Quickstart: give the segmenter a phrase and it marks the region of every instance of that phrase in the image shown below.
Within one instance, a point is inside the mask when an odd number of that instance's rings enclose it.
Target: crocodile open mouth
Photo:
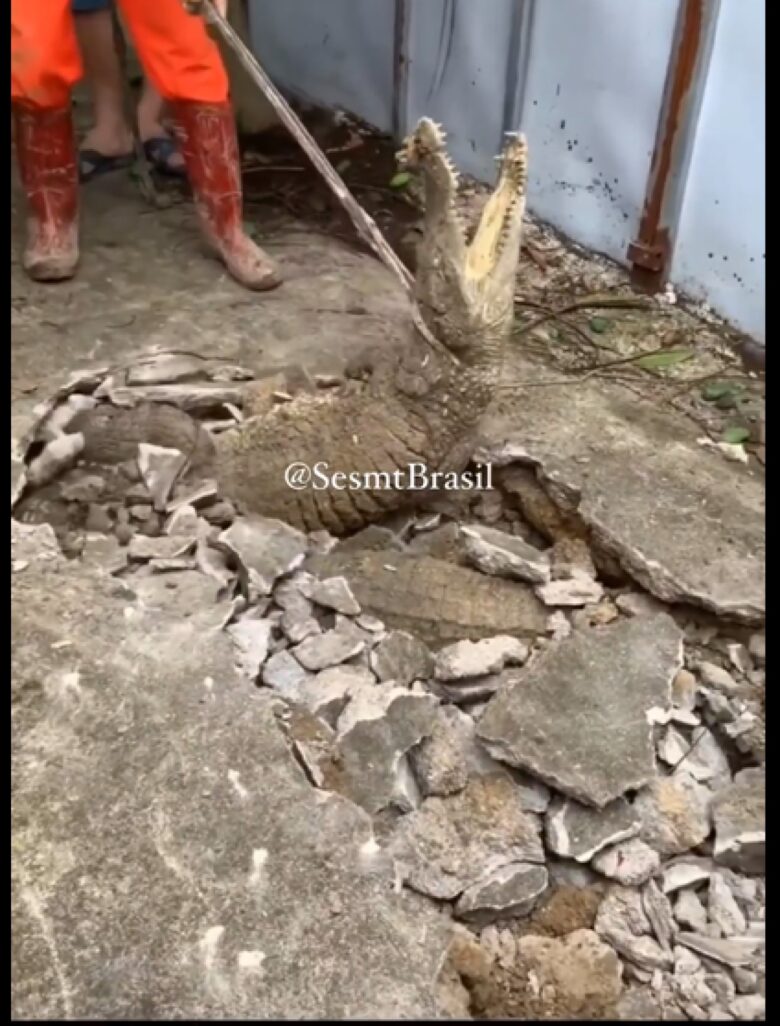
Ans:
[[[468,247],[465,272],[470,279],[479,280],[486,278],[493,272],[506,245],[513,225],[521,222],[524,211],[527,180],[527,144],[524,136],[515,134],[507,137],[507,143],[500,159],[500,171],[497,186],[485,204],[477,229]]]
[[[502,253],[506,249],[514,225],[519,233],[524,212],[527,181],[528,149],[525,137],[517,133],[507,133],[504,150],[497,159],[500,166],[498,181],[494,190],[485,204],[477,226],[470,241],[466,243],[466,230],[456,206],[456,197],[459,179],[457,171],[446,149],[446,134],[442,126],[427,118],[422,118],[406,140],[396,157],[402,167],[427,171],[434,176],[442,192],[448,193],[448,205],[454,220],[463,232],[465,255],[463,271],[465,277],[475,283],[483,282],[495,271]]]

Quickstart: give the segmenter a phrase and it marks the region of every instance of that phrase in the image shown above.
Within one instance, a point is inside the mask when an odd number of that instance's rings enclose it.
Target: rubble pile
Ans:
[[[764,635],[751,626],[729,627],[640,591],[574,531],[551,538],[523,517],[508,489],[439,503],[342,542],[320,531],[309,536],[276,520],[235,514],[208,483],[177,480],[187,458],[175,451],[140,444],[136,464],[114,469],[112,481],[92,467],[72,467],[37,509],[59,509],[59,536],[69,538],[70,554],[117,578],[145,608],[175,603],[204,630],[225,631],[231,638],[237,674],[278,699],[278,721],[292,753],[313,787],[345,796],[374,818],[377,858],[386,859],[389,886],[410,888],[447,908],[459,925],[439,984],[444,1014],[484,1017],[763,1018],[765,825],[763,742]],[[394,629],[359,601],[349,577],[312,570],[330,554],[361,547],[442,559],[530,589],[545,612],[544,628],[526,638],[502,634],[436,646],[411,630]],[[555,936],[534,933],[534,919],[565,886],[598,895],[589,922]],[[46,486],[55,434],[27,465],[26,478]],[[76,392],[57,400],[77,407],[86,397]],[[24,558],[14,558],[13,571],[24,572]],[[113,494],[121,477],[125,494]]]

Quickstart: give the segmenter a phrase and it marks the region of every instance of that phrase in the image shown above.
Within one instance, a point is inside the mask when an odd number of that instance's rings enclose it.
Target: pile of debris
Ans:
[[[686,607],[669,607],[637,589],[574,529],[545,538],[543,513],[531,524],[507,491],[488,491],[459,504],[451,495],[427,512],[409,513],[341,541],[322,531],[307,535],[279,521],[237,515],[209,482],[179,481],[186,454],[140,443],[137,460],[110,470],[75,466],[46,485],[78,453],[57,454],[58,433],[41,442],[26,458],[20,511],[25,519],[55,519],[72,555],[119,579],[146,608],[173,604],[202,628],[229,633],[239,674],[279,698],[278,723],[311,786],[345,796],[373,817],[376,838],[364,858],[386,869],[390,886],[410,888],[447,908],[460,923],[439,985],[445,1013],[483,1017],[592,1016],[759,1019],[764,1015],[764,635],[746,626],[728,628]],[[588,915],[550,938],[533,925],[558,894],[573,888],[591,896]],[[85,400],[83,381],[44,410],[48,428],[65,403],[79,409]]]

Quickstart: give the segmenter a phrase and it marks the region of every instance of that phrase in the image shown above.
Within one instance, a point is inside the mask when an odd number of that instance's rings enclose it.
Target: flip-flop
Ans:
[[[130,167],[134,161],[134,153],[110,156],[91,149],[84,149],[79,152],[79,177],[81,182],[85,183],[101,175]]]
[[[180,153],[174,140],[169,136],[161,136],[146,140],[143,144],[145,156],[152,168],[161,174],[176,178],[186,178],[186,172],[184,166],[175,166],[170,163],[172,157]]]

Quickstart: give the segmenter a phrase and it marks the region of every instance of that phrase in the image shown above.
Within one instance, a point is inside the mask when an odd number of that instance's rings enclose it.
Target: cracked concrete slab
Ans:
[[[361,869],[361,850],[373,839],[369,817],[348,800],[314,792],[290,754],[274,719],[274,699],[241,680],[234,670],[230,639],[224,633],[199,631],[171,609],[144,612],[124,596],[115,581],[51,555],[45,561],[29,557],[27,566],[13,577],[13,1016],[21,1019],[310,1018],[427,1018],[434,1014],[434,979],[445,948],[444,921],[432,906],[410,894],[395,894],[387,879]]]
[[[651,617],[636,618],[599,630],[581,630],[550,648],[526,668],[514,674],[512,682],[495,694],[478,722],[477,733],[492,756],[528,772],[580,802],[601,809],[630,789],[642,786],[655,775],[655,760],[652,731],[646,712],[652,707],[668,705],[672,679],[682,663],[682,634],[674,622],[666,613]]]
[[[760,624],[765,616],[765,485],[762,473],[727,461],[718,453],[705,450],[696,442],[702,431],[687,418],[613,385],[591,380],[560,386],[517,388],[522,397],[522,414],[500,411],[488,417],[482,432],[486,451],[513,450],[520,460],[536,467],[541,481],[551,495],[559,494],[574,506],[596,542],[619,561],[626,572],[663,601],[691,603],[736,620]],[[507,369],[507,377],[531,383],[550,377],[549,370],[514,356]]]

